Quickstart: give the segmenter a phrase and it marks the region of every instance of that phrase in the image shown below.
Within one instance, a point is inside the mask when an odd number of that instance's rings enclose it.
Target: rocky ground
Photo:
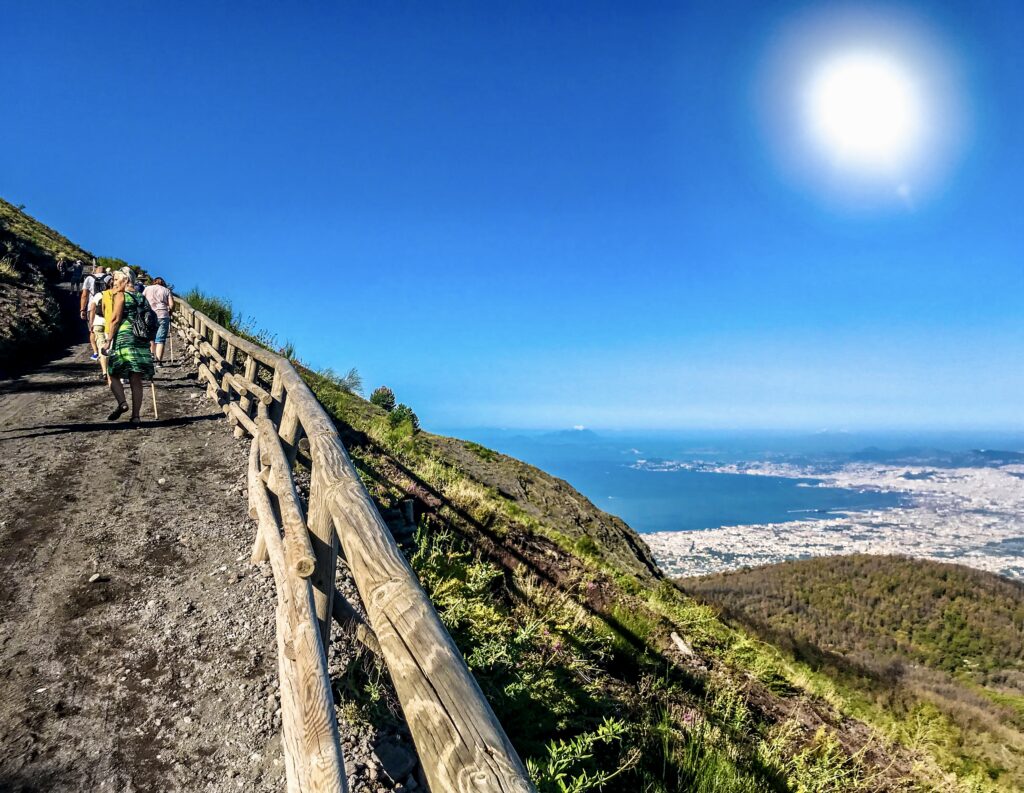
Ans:
[[[148,388],[141,428],[105,421],[114,401],[97,377],[86,346],[80,344],[42,368],[14,380],[0,380],[0,627],[0,791],[165,791],[170,790],[263,791],[284,790],[273,627],[274,593],[269,567],[254,567],[247,561],[255,527],[248,517],[245,484],[247,442],[234,439],[226,422],[197,386],[190,367],[175,364],[159,371],[155,385],[161,418],[154,421]],[[357,792],[422,788],[422,778],[385,674],[345,636],[337,636],[330,654],[351,788]],[[340,574],[338,586],[351,594],[351,583]]]

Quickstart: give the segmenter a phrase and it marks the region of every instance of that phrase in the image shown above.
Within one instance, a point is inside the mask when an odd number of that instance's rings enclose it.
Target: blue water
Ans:
[[[566,480],[604,511],[619,516],[639,532],[682,531],[739,525],[776,523],[824,517],[835,512],[878,510],[899,506],[903,499],[899,494],[814,486],[818,480],[685,470],[673,471],[652,471],[632,467],[638,458],[656,445],[649,439],[642,439],[644,450],[631,445],[630,438],[529,436],[479,432],[472,439],[516,457]],[[665,439],[657,448],[667,459],[731,461],[741,459],[782,459],[782,455],[766,449],[755,455],[746,453],[741,457],[721,450],[672,448],[673,443]]]
[[[877,510],[898,506],[902,500],[898,494],[812,486],[816,480],[682,470],[665,472],[634,469],[619,461],[563,461],[549,460],[543,469],[569,482],[600,508],[621,518],[639,532],[694,530],[724,526],[771,523],[820,518],[837,511]]]

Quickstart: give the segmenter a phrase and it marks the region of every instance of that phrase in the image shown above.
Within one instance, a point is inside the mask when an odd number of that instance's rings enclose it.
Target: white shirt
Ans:
[[[94,329],[105,329],[105,320],[103,316],[102,303],[103,292],[96,292],[89,300],[88,305],[90,309],[95,307],[95,313],[92,325]]]

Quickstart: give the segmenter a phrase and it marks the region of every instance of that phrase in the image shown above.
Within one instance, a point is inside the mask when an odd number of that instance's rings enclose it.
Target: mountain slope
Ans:
[[[306,371],[304,376],[336,422],[370,492],[385,511],[412,497],[422,533],[411,553],[413,564],[511,737],[529,761],[540,763],[552,749],[547,741],[585,738],[604,717],[622,718],[631,727],[619,750],[601,753],[602,763],[621,772],[606,790],[927,790],[946,775],[929,756],[884,737],[846,712],[844,702],[819,696],[808,684],[816,674],[720,622],[713,612],[682,594],[656,570],[641,539],[623,523],[601,512],[569,485],[537,469],[473,443],[418,432],[409,424],[392,425],[387,412],[350,393],[333,378]]]
[[[7,371],[32,356],[36,356],[60,334],[69,317],[62,315],[55,284],[57,279],[57,258],[86,260],[91,255],[58,233],[0,198],[0,373]]]
[[[931,742],[959,760],[964,770],[975,770],[1010,789],[1024,789],[1024,586],[1000,576],[956,565],[900,557],[855,555],[804,560],[680,581],[682,589],[719,609],[728,620],[748,629],[816,669],[823,670],[867,700],[884,706],[895,718],[925,714],[931,718]]]

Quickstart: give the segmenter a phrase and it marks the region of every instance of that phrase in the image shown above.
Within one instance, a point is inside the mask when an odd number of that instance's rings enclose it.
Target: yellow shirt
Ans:
[[[108,289],[102,293],[102,298],[104,321],[104,332],[109,333],[109,323],[113,313],[113,290]]]

